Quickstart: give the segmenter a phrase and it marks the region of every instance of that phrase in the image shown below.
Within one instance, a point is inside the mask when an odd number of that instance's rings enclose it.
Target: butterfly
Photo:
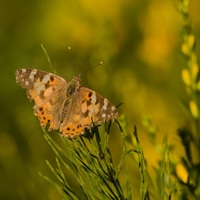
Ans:
[[[96,125],[100,124],[101,122],[114,121],[118,114],[116,107],[111,104],[108,100],[89,88],[83,87],[79,84],[81,80],[80,75],[76,76],[69,82],[60,76],[45,71],[34,69],[17,69],[16,72],[16,82],[24,88],[26,89],[28,98],[31,100],[34,100],[35,104],[33,108],[34,109],[34,113],[39,119],[41,126],[44,127],[48,126],[48,131],[54,130],[58,130],[63,137],[73,138],[85,133],[85,129],[89,129]]]

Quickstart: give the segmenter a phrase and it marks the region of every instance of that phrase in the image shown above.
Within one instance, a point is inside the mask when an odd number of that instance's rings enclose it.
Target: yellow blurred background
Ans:
[[[129,129],[131,133],[135,124],[138,129],[138,133],[148,162],[154,164],[153,149],[149,142],[142,124],[142,117],[151,116],[153,124],[158,128],[158,142],[162,143],[162,139],[167,135],[170,143],[177,146],[174,157],[183,153],[177,133],[177,129],[181,127],[186,123],[187,117],[181,106],[181,100],[187,97],[181,78],[181,70],[187,65],[180,52],[182,26],[183,22],[177,8],[176,1],[162,0],[163,1],[153,0],[141,1],[131,0],[107,1],[103,0],[55,1],[27,1],[23,0],[13,1],[9,0],[5,1],[1,0],[0,5],[0,89],[1,93],[0,104],[0,199],[61,199],[56,189],[38,175],[38,171],[48,176],[53,176],[45,163],[46,159],[54,161],[55,156],[45,140],[37,118],[33,114],[32,104],[29,103],[25,95],[25,91],[15,83],[15,69],[20,68],[35,68],[50,71],[49,65],[40,45],[43,44],[46,48],[55,67],[60,75],[69,80],[77,73],[82,73],[102,61],[102,65],[88,72],[82,76],[82,85],[91,88],[107,98],[114,104],[123,103],[119,110],[120,114],[125,114],[129,122]],[[190,10],[194,34],[198,37],[200,33],[200,23],[199,12],[200,4],[199,0],[192,0]],[[72,50],[70,54],[67,49],[69,45]],[[197,45],[197,56],[200,50]]]

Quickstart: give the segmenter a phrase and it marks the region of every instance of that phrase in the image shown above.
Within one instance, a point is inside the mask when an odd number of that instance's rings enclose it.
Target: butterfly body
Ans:
[[[80,85],[80,75],[76,76],[69,82],[68,82],[63,78],[55,74],[35,69],[18,69],[16,72],[16,82],[26,89],[28,98],[31,100],[33,99],[35,103],[34,108],[34,113],[39,119],[41,126],[46,127],[47,125],[49,126],[48,130],[57,130],[65,137],[73,138],[79,135],[84,134],[86,128],[91,128],[94,124],[98,124],[109,120],[113,120],[117,117],[118,113],[116,108],[105,98],[101,96],[94,91]]]

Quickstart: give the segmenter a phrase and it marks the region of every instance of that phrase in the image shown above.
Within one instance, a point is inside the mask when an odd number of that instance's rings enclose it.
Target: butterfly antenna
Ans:
[[[57,74],[56,69],[54,67],[52,62],[46,49],[42,43],[41,46],[43,50],[43,52],[44,52],[49,63],[53,71],[53,73]]]
[[[82,75],[85,74],[99,66],[103,64],[103,62],[101,60],[98,64],[93,67],[90,68],[82,73],[81,72]]]
[[[75,66],[73,62],[72,55],[71,47],[69,45],[68,47],[68,54],[70,58],[70,62],[72,63],[74,74],[74,75],[78,74],[76,72]]]

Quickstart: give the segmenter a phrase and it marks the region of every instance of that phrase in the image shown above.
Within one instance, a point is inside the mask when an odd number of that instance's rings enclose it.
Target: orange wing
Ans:
[[[65,93],[64,91],[67,84],[66,80],[61,77],[51,73],[39,70],[33,69],[20,69],[16,71],[16,82],[19,83],[22,87],[26,89],[28,98],[35,101],[34,110],[34,114],[39,118],[41,126],[45,127],[49,122],[50,126],[49,129],[53,129],[54,130],[58,129],[60,122],[60,114],[62,111],[62,105],[64,105],[65,97]]]
[[[83,134],[85,128],[91,128],[93,125],[93,123],[96,124],[107,121],[111,119],[112,120],[117,117],[118,113],[116,108],[105,98],[96,93],[96,92],[84,87],[80,87],[80,89],[78,93],[70,100],[66,102],[63,112],[65,112],[65,116],[62,123],[61,122],[59,131],[63,134],[63,136],[72,138],[77,136]]]

